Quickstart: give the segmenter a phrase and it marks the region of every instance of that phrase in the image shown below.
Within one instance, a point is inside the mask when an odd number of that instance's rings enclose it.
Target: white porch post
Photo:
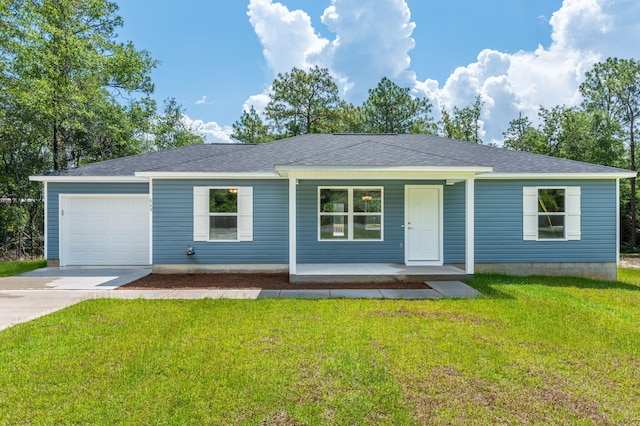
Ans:
[[[619,184],[620,180],[619,177],[616,181],[616,262],[618,266],[620,262],[620,188]]]
[[[295,275],[297,270],[297,236],[296,238],[297,230],[296,218],[297,208],[297,200],[296,193],[297,187],[296,183],[297,179],[289,176],[289,271],[290,275]]]
[[[48,239],[49,241],[48,234],[48,182],[45,180],[43,183],[43,187],[44,209],[44,259],[48,261]],[[59,259],[59,254],[58,257]]]
[[[148,188],[149,192],[149,264],[153,266],[153,179],[149,178]]]
[[[475,186],[474,177],[466,179],[465,191],[466,193],[466,200],[465,204],[466,212],[466,218],[465,222],[466,226],[466,249],[465,268],[467,274],[474,274],[475,252],[474,232],[475,218],[474,214],[475,206],[475,198],[474,200]]]

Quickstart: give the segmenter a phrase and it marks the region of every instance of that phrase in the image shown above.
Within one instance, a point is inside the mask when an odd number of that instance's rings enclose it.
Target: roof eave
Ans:
[[[529,180],[534,179],[615,179],[633,178],[636,177],[637,173],[632,171],[613,171],[611,172],[543,172],[539,173],[529,172],[523,173],[519,172],[509,173],[492,173],[480,174],[475,178],[485,180],[500,180],[521,179],[525,179]]]
[[[143,172],[136,172],[135,176],[148,179],[200,179],[204,178],[213,179],[267,179],[280,178],[281,176],[274,172],[160,172],[147,171]]]
[[[275,165],[276,173],[283,177],[304,176],[322,176],[343,175],[347,174],[362,175],[374,173],[395,174],[422,174],[445,175],[474,175],[491,172],[494,168],[482,166],[350,166],[336,166],[324,165],[320,166],[298,165]]]
[[[101,183],[115,182],[116,183],[141,183],[148,182],[148,178],[133,176],[80,176],[74,175],[70,176],[66,175],[33,175],[28,177],[30,181],[49,182],[78,182]]]

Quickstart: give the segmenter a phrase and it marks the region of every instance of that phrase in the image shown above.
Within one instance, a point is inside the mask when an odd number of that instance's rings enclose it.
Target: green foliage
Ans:
[[[265,110],[265,115],[273,124],[275,132],[280,137],[285,137],[311,133],[329,132],[336,117],[336,110],[341,104],[337,85],[330,76],[328,69],[316,66],[307,71],[294,67],[289,73],[279,74],[273,82],[269,102]]]
[[[42,254],[42,206],[38,184],[29,182],[28,176],[51,169],[55,170],[140,152],[145,148],[143,138],[155,113],[155,104],[147,96],[153,89],[149,74],[156,64],[147,51],[137,51],[131,42],[123,43],[116,40],[116,31],[123,23],[117,12],[117,4],[107,0],[88,0],[80,2],[73,0],[0,0],[0,196],[10,200],[2,205],[1,251],[6,255],[11,251],[13,257]]]
[[[265,125],[253,106],[252,104],[249,111],[244,111],[239,121],[232,124],[233,132],[231,135],[232,138],[245,143],[260,143],[272,141],[273,137],[270,133],[268,126]]]
[[[628,148],[628,169],[637,170],[636,153],[636,138],[640,124],[640,62],[633,59],[608,58],[605,62],[595,64],[592,70],[586,73],[586,80],[579,86],[584,99],[583,105],[586,110],[602,114],[609,121],[617,124],[619,137],[625,142]],[[630,245],[634,248],[637,244],[637,231],[638,227],[636,193],[636,179],[632,177],[630,189]]]
[[[46,267],[47,261],[43,259],[39,259],[35,260],[16,261],[8,262],[0,262],[0,277],[4,277],[11,276],[19,274],[41,268]]]
[[[412,96],[408,87],[402,88],[384,76],[375,88],[369,90],[369,97],[364,102],[361,108],[363,127],[365,133],[434,133],[435,127],[430,116],[432,105],[427,99]]]
[[[503,146],[508,149],[543,154],[547,152],[547,146],[546,139],[543,133],[534,127],[528,117],[523,117],[521,112],[518,118],[513,120],[509,124],[509,128],[503,134],[505,139]]]
[[[442,110],[441,129],[441,133],[443,137],[478,143],[483,143],[479,133],[480,129],[480,117],[482,110],[483,102],[479,94],[475,99],[474,103],[466,107],[460,109],[454,106],[453,110],[450,114],[447,110]]]
[[[568,277],[517,277],[478,274],[470,283],[487,296],[473,300],[412,301],[404,300],[90,300],[0,333],[0,424],[10,424],[374,424],[634,424],[640,415],[640,402],[637,393],[640,352],[640,273],[636,270],[620,270],[621,282],[608,282]]]
[[[144,51],[136,51],[131,43],[116,42],[116,29],[122,25],[122,19],[116,15],[117,5],[109,0],[89,0],[82,2],[70,0],[37,0],[33,1],[3,0],[2,5],[6,13],[2,15],[0,55],[6,61],[1,83],[11,104],[31,126],[39,128],[40,138],[35,143],[50,152],[53,170],[82,163],[82,153],[90,151],[86,144],[97,143],[91,139],[106,109],[120,108],[121,119],[127,117],[126,109],[116,101],[116,96],[130,96],[136,93],[148,94],[153,90],[149,75],[156,62]],[[117,153],[124,150],[117,145],[127,145],[136,141],[119,138],[122,134],[115,131],[106,123],[100,130],[100,145],[112,145],[105,151]]]
[[[152,125],[152,134],[154,138],[155,149],[160,150],[204,143],[204,138],[188,127],[184,121],[184,111],[174,98],[170,98],[164,101],[164,113],[156,118],[156,123]]]
[[[336,111],[336,119],[332,122],[332,126],[331,130],[336,133],[364,133],[366,130],[362,115],[362,108],[347,102],[342,102]]]
[[[529,119],[520,114],[519,118],[512,120],[508,129],[504,134],[505,138],[504,147],[511,149],[564,158],[591,163],[619,167],[623,165],[624,151],[624,144],[616,137],[619,127],[616,122],[609,119],[600,111],[586,111],[581,109],[558,106],[549,109],[539,107],[539,124],[537,128],[533,126]]]

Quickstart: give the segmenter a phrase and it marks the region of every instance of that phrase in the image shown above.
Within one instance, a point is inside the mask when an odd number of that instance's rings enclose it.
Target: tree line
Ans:
[[[375,88],[369,90],[367,99],[358,107],[340,97],[338,87],[327,69],[316,66],[307,71],[296,68],[287,73],[279,73],[271,85],[268,103],[264,111],[265,123],[252,105],[233,125],[232,138],[245,143],[261,143],[307,133],[411,133],[440,134],[446,137],[481,143],[479,123],[483,100],[478,96],[472,105],[462,108],[454,107],[452,111],[442,110],[442,120],[436,122],[432,115],[432,104],[427,98],[414,96],[409,87],[401,87],[386,77],[382,78]]]
[[[42,192],[38,185],[29,181],[28,176],[48,170],[59,170],[92,162],[175,146],[204,142],[203,138],[186,127],[182,119],[183,109],[173,98],[165,100],[163,112],[157,112],[157,105],[150,97],[154,88],[149,74],[159,64],[147,51],[136,49],[132,42],[118,42],[116,31],[124,23],[117,13],[117,4],[107,0],[0,0],[0,259],[42,254],[42,231],[43,225]]]

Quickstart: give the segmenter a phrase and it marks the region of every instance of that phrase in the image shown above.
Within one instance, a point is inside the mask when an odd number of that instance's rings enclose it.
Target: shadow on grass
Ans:
[[[523,277],[519,277],[497,274],[475,274],[473,279],[463,281],[478,291],[485,297],[495,299],[514,299],[514,297],[499,290],[494,286],[500,285],[515,284],[525,284],[519,279]]]
[[[640,285],[635,283],[626,281],[633,281],[632,277],[623,277],[621,281],[609,281],[567,276],[541,276],[537,275],[527,276],[517,276],[498,274],[476,274],[473,279],[466,281],[467,284],[473,287],[487,297],[498,299],[514,299],[514,297],[499,290],[496,286],[513,285],[527,285],[527,284],[561,288],[564,287],[572,287],[580,289],[601,289],[603,290],[612,289],[634,291],[640,291]],[[640,271],[638,274],[638,282],[640,282]]]

